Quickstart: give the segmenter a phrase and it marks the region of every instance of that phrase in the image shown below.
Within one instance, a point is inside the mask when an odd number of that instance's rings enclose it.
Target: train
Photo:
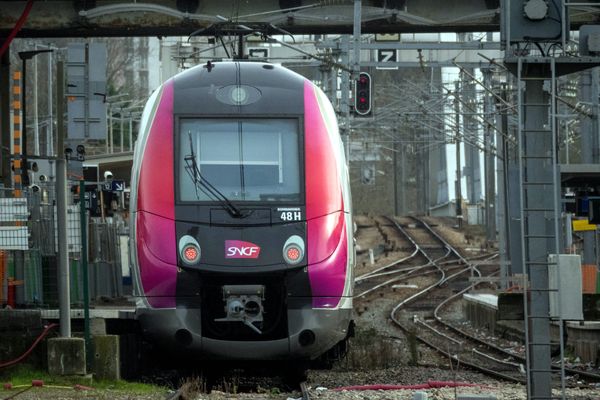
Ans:
[[[355,259],[350,188],[347,166],[334,110],[326,95],[310,80],[282,66],[266,63],[242,61],[222,61],[199,65],[182,72],[162,84],[149,98],[143,112],[133,160],[130,202],[130,257],[136,302],[136,315],[144,337],[172,354],[197,355],[209,360],[318,360],[325,356],[343,352],[353,329],[352,311],[353,273]]]

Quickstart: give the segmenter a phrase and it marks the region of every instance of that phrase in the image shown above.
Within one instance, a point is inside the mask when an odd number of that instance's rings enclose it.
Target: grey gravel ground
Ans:
[[[331,387],[317,385],[310,388],[311,399],[332,400],[405,400],[412,399],[416,392],[423,392],[427,394],[427,399],[455,399],[458,394],[485,395],[500,400],[527,399],[525,386],[491,381],[483,377],[476,387],[443,388],[410,390],[335,390]],[[92,391],[78,392],[71,390],[64,390],[37,388],[14,398],[21,400],[45,399],[60,400],[80,399],[99,400],[154,400],[165,399],[168,395],[167,391],[141,395],[129,392],[107,391]],[[188,399],[222,400],[227,399],[245,399],[249,400],[268,399],[294,400],[300,398],[300,392],[282,393],[274,390],[261,393],[250,393],[234,394],[215,391],[209,394],[198,394]],[[591,400],[600,399],[600,388],[598,389],[566,389],[566,399]],[[350,376],[341,376],[340,382],[352,378],[360,380],[360,376],[351,373]],[[1,399],[6,399],[15,392],[0,391]],[[335,380],[335,374],[330,374],[326,380]],[[390,374],[389,371],[380,373],[384,375]],[[415,373],[408,371],[407,377]],[[468,373],[460,376],[469,377]],[[360,382],[353,379],[353,383]],[[561,394],[555,391],[555,395]]]

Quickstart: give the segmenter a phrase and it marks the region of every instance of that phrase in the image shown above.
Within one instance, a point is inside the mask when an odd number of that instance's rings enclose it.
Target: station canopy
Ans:
[[[200,35],[216,35],[219,30],[247,32],[254,30],[272,35],[287,33],[300,34],[353,33],[355,0],[329,0],[325,1],[305,0],[227,0],[217,1],[195,0],[128,0],[36,0],[0,1],[0,40],[9,36],[29,5],[30,11],[19,32],[18,37],[81,37],[104,36],[185,36],[194,32]],[[494,0],[378,0],[365,0],[361,2],[362,33],[499,31],[500,17],[500,0]],[[588,7],[583,0],[571,19],[571,25],[576,27],[582,24],[597,23],[599,12],[592,1]]]

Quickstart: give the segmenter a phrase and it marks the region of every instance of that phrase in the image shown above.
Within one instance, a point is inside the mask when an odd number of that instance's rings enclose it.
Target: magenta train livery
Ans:
[[[351,328],[354,250],[348,175],[334,110],[323,92],[307,79],[282,67],[263,63],[237,62],[216,62],[192,68],[167,81],[150,98],[144,111],[133,163],[131,206],[131,261],[134,270],[138,317],[145,335],[154,342],[169,349],[197,353],[208,359],[279,360],[292,358],[310,360],[344,349]]]

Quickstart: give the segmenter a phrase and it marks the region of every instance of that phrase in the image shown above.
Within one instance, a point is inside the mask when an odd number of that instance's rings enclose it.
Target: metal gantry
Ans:
[[[552,383],[549,293],[558,291],[549,287],[549,254],[558,254],[559,228],[559,211],[558,200],[560,195],[556,146],[556,75],[555,60],[551,58],[542,63],[528,63],[526,59],[519,57],[517,61],[518,106],[519,114],[518,134],[519,146],[520,210],[522,261],[524,272],[523,292],[525,323],[525,339],[527,351],[527,363],[528,399],[552,399]],[[549,81],[549,91],[544,90],[544,81]]]

